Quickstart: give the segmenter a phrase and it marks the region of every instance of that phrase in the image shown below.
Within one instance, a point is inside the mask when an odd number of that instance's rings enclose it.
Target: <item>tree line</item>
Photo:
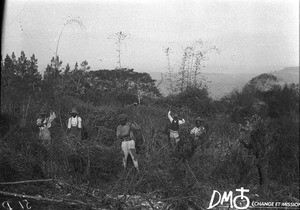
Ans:
[[[28,59],[23,51],[18,58],[12,53],[1,60],[1,152],[0,163],[1,181],[48,177],[59,177],[78,185],[89,181],[97,186],[107,182],[112,184],[117,183],[118,175],[121,170],[121,161],[120,146],[115,137],[115,129],[118,124],[117,117],[120,113],[126,113],[141,125],[142,131],[137,134],[139,140],[139,158],[143,166],[139,181],[126,188],[132,193],[151,192],[157,190],[164,198],[181,197],[179,201],[169,200],[179,205],[191,205],[191,202],[203,208],[210,197],[210,192],[202,187],[222,189],[230,188],[238,184],[251,187],[255,184],[259,186],[259,177],[257,171],[253,169],[257,162],[255,154],[243,146],[241,142],[250,143],[254,139],[267,139],[262,146],[268,154],[267,178],[269,183],[267,197],[271,199],[276,197],[276,191],[283,189],[281,196],[287,200],[292,192],[293,197],[300,197],[297,191],[299,171],[299,84],[280,85],[276,77],[269,74],[262,74],[252,79],[240,90],[234,91],[218,100],[214,100],[210,97],[206,86],[201,83],[194,82],[194,76],[201,71],[193,62],[199,62],[202,58],[199,52],[186,51],[186,58],[182,64],[185,74],[180,76],[189,80],[179,80],[173,83],[177,89],[170,95],[163,97],[149,74],[136,72],[132,69],[96,70],[92,72],[86,60],[72,68],[69,64],[64,65],[58,56],[52,58],[43,75],[38,72],[38,59],[33,55]],[[164,132],[167,121],[167,112],[170,110],[177,113],[187,121],[180,130],[183,141],[188,142],[190,128],[194,125],[194,119],[200,116],[206,120],[208,131],[206,139],[190,158],[188,167],[183,163],[173,163],[169,156],[168,139]],[[89,140],[83,142],[84,147],[75,152],[62,142],[69,113],[72,107],[77,107],[89,132]],[[53,144],[51,151],[45,151],[37,138],[36,117],[42,108],[54,110],[58,116],[52,127]],[[118,185],[112,189],[108,187],[103,189],[118,194],[124,192],[122,186]],[[190,154],[189,145],[183,145],[182,153]],[[200,196],[203,202],[189,198],[195,195]],[[135,102],[139,104],[134,112],[132,104]]]

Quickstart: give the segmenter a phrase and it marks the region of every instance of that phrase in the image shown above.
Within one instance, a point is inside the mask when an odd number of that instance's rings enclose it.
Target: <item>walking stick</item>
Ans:
[[[52,110],[52,109],[54,102],[54,96],[51,97],[52,102],[51,100],[50,110]]]
[[[138,103],[134,102],[133,105],[132,118],[133,119],[135,115],[136,111],[136,106],[137,108]]]
[[[136,112],[136,108],[138,105],[137,101],[136,103],[135,101],[133,104],[133,107],[134,105],[132,115],[132,119],[135,124],[137,124],[133,119],[135,116]],[[143,144],[145,142],[145,138],[143,133],[142,130],[143,129],[140,129],[143,140]]]

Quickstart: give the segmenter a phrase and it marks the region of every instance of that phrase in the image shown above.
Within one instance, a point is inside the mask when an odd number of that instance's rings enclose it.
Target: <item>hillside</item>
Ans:
[[[248,82],[254,77],[260,75],[259,73],[236,73],[232,74],[228,73],[203,73],[209,93],[213,99],[217,99],[236,89],[240,89]],[[286,83],[290,84],[291,83],[299,83],[299,67],[288,67],[278,71],[269,72],[277,77],[282,84]],[[159,88],[163,95],[167,95],[168,93],[169,82],[164,78],[162,82],[159,86]],[[160,72],[149,72],[150,76],[155,79],[157,84],[161,81],[161,77],[162,73]]]
[[[270,73],[274,75],[281,81],[281,82],[290,84],[291,83],[295,83],[295,84],[299,83],[299,67],[288,67],[281,70],[272,72]]]
[[[208,86],[208,90],[211,97],[216,99],[217,98],[221,97],[226,94],[235,89],[239,89],[243,87],[243,85],[247,83],[251,78],[255,76],[254,74],[232,74],[212,73],[205,73],[203,74],[205,81],[206,85]],[[166,95],[170,92],[168,91],[169,83],[165,77],[162,82],[158,87],[163,95]],[[161,73],[159,72],[149,72],[150,76],[154,79],[158,81],[155,82],[157,83],[162,80],[161,79]]]

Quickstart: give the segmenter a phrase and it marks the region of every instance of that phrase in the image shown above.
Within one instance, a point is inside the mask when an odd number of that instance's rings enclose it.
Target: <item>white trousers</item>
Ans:
[[[134,166],[137,168],[138,168],[138,162],[135,156],[136,156],[136,155],[135,151],[134,151],[134,155],[132,150],[134,150],[135,150],[135,144],[134,140],[129,140],[131,141],[123,141],[121,146],[122,148],[122,150],[124,154],[123,161],[123,165],[125,169],[126,167],[127,162],[128,154],[130,154],[133,161]]]

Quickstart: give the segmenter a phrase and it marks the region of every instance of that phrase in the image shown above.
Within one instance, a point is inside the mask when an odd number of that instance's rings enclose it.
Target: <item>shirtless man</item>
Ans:
[[[123,161],[123,165],[125,170],[126,168],[128,154],[130,154],[133,161],[133,163],[138,172],[139,172],[139,170],[136,152],[135,145],[135,140],[134,135],[132,130],[139,130],[140,128],[141,127],[134,122],[128,121],[128,116],[125,114],[121,114],[119,117],[119,121],[120,125],[117,128],[117,133],[116,131],[117,138],[122,140],[122,144],[121,147],[124,154]]]

